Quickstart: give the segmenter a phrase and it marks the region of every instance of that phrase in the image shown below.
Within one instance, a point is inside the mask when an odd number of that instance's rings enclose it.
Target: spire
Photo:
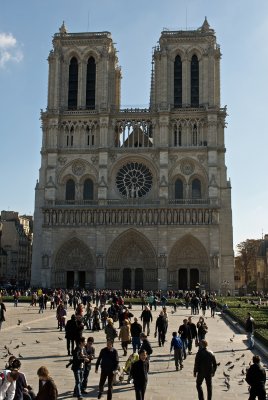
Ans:
[[[207,20],[207,17],[205,17],[205,19],[201,27],[201,31],[204,32],[209,32],[211,29],[209,24]]]
[[[60,34],[63,35],[67,34],[67,31],[64,20],[60,28],[59,29]]]
[[[151,82],[150,99],[150,107],[152,107],[154,102],[154,93],[155,95],[154,90],[155,81],[154,68],[154,57],[152,53],[152,60],[151,65],[152,63],[151,74]]]

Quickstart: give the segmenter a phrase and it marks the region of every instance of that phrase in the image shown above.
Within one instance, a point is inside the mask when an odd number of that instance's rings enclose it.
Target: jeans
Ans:
[[[147,336],[150,335],[150,321],[143,321],[143,331],[145,334],[145,330],[147,326]]]
[[[78,370],[73,370],[74,375],[75,379],[75,383],[74,392],[75,396],[80,397],[82,397],[81,392],[82,374],[82,369],[76,369]]]
[[[211,400],[212,398],[212,376],[210,375],[205,375],[198,373],[196,381],[196,386],[198,393],[198,399],[200,400],[204,400],[204,396],[202,387],[202,383],[205,378],[207,389],[207,400]]]
[[[247,332],[247,338],[249,350],[250,348],[251,350],[254,346],[254,336],[253,332]]]
[[[87,388],[88,378],[91,368],[91,363],[89,362],[87,363],[85,363],[83,377],[81,387],[82,385],[82,390],[85,390]]]
[[[138,350],[139,350],[141,345],[140,338],[138,337],[132,337],[132,341],[133,353],[134,353]]]
[[[182,344],[183,344],[182,351],[184,358],[185,360],[187,356],[186,350],[187,352],[188,343],[188,339],[186,338],[182,338],[181,336]]]

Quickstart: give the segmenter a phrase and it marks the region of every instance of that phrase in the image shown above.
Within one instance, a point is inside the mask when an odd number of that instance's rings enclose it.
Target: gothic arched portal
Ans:
[[[106,286],[112,289],[120,288],[127,289],[144,289],[149,290],[157,288],[157,260],[155,252],[151,243],[145,236],[136,230],[130,229],[122,234],[112,242],[107,255]]]
[[[191,290],[195,288],[197,283],[201,283],[205,288],[209,289],[209,259],[206,250],[200,241],[191,235],[186,235],[176,242],[172,248],[169,256],[168,275],[168,285],[174,289]]]
[[[58,251],[55,259],[54,270],[54,287],[64,287],[71,288],[75,287],[86,288],[95,288],[95,261],[89,248],[80,240],[76,238],[73,238],[62,245]]]

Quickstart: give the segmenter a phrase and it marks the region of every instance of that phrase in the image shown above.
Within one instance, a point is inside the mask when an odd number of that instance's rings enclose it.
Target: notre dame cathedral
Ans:
[[[84,288],[185,290],[194,288],[198,282],[204,289],[220,291],[227,288],[232,291],[234,287],[234,269],[231,200],[231,186],[226,174],[224,137],[226,110],[220,103],[220,64],[221,54],[214,31],[205,19],[203,25],[195,30],[162,31],[158,44],[153,50],[150,100],[148,109],[133,108],[121,109],[120,104],[120,90],[121,74],[115,46],[109,32],[68,33],[64,23],[53,38],[53,48],[48,56],[49,69],[47,110],[41,112],[43,138],[41,152],[41,165],[35,200],[32,285],[45,287]]]

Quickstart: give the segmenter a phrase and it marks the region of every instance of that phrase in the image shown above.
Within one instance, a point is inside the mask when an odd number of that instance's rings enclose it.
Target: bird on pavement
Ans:
[[[58,340],[63,340],[63,338],[59,337],[58,336]]]
[[[232,361],[228,361],[225,365],[226,366],[233,364],[232,363]]]
[[[36,343],[39,344],[40,344],[40,341],[36,340]]]
[[[230,378],[230,375],[228,374],[224,371],[223,370],[223,374],[226,378]]]
[[[229,371],[231,371],[234,367],[234,365],[233,365],[229,367],[228,370]]]

